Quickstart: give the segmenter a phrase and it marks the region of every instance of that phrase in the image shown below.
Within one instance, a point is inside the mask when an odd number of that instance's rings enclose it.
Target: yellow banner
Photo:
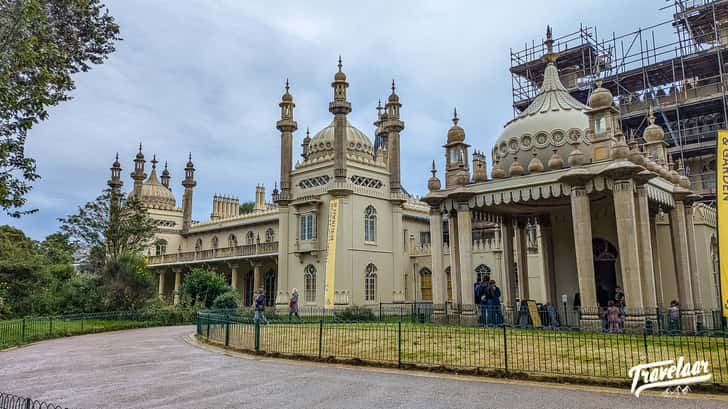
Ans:
[[[329,209],[327,230],[328,234],[327,239],[328,244],[327,249],[326,267],[325,288],[325,308],[330,309],[334,307],[335,299],[335,270],[336,254],[337,232],[339,205],[339,199],[331,199]]]
[[[728,130],[718,130],[717,156],[719,165],[716,173],[717,177],[717,195],[718,235],[718,243],[719,247],[718,251],[720,275],[721,286],[720,291],[723,316],[728,318]],[[722,254],[726,254],[726,257],[721,257]]]

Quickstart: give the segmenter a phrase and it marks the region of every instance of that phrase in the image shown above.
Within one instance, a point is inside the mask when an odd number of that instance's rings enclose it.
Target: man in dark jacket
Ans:
[[[254,323],[258,324],[262,321],[265,326],[270,323],[265,316],[264,312],[265,310],[266,299],[263,288],[259,288],[255,297],[255,304]]]

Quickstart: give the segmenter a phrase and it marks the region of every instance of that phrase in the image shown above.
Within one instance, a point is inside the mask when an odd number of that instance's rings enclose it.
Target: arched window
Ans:
[[[377,267],[371,263],[366,266],[365,275],[365,302],[372,302],[376,301],[377,285]]]
[[[364,218],[365,242],[372,242],[376,241],[376,225],[377,221],[376,210],[373,206],[369,205],[365,210]]]
[[[446,275],[447,279],[447,293],[448,301],[452,301],[452,284],[451,269],[449,265],[445,270]]]
[[[618,253],[617,249],[613,244],[606,240],[599,238],[595,238],[593,241],[593,256],[595,261],[614,261],[618,258]]]
[[[316,299],[316,269],[311,263],[305,267],[304,272],[304,301],[307,303],[315,303]]]
[[[198,238],[196,241],[195,246],[195,251],[201,251],[202,249],[202,239]]]
[[[236,247],[237,245],[237,239],[235,235],[234,234],[230,234],[228,238],[228,246],[231,247]]]
[[[246,235],[246,244],[249,245],[255,244],[255,235],[253,231],[249,231]]]
[[[159,256],[162,255],[166,254],[167,241],[163,239],[159,239],[155,244],[155,255]]]
[[[268,228],[265,233],[265,242],[268,243],[273,242],[275,238],[275,234],[273,228]]]
[[[432,271],[425,267],[419,271],[420,277],[420,283],[421,297],[422,301],[432,301]]]
[[[214,236],[211,241],[212,249],[217,249],[218,247],[218,240],[217,236]]]
[[[489,267],[483,264],[479,264],[475,269],[475,270],[477,277],[477,282],[481,282],[484,276],[488,275],[489,276],[490,276],[491,270]]]

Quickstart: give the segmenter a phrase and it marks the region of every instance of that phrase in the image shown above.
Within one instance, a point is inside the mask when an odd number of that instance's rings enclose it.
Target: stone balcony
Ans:
[[[147,257],[147,265],[151,267],[179,265],[211,262],[218,261],[232,261],[240,259],[248,259],[266,256],[277,256],[278,252],[278,242],[269,242],[267,243],[262,243],[229,247],[223,247],[215,249],[208,249],[196,251],[179,252]]]

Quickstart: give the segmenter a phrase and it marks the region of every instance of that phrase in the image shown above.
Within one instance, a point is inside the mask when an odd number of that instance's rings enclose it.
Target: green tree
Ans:
[[[224,278],[216,272],[207,270],[202,268],[197,268],[185,275],[182,285],[182,292],[184,296],[192,305],[201,304],[206,308],[210,308],[217,297],[232,289],[227,284]]]
[[[18,229],[8,226],[0,226],[0,296],[3,300],[4,315],[24,315],[43,312],[46,303],[37,303],[38,294],[47,292],[50,278],[46,268],[46,262],[38,250],[37,244]]]
[[[48,118],[47,108],[71,99],[69,93],[76,87],[71,75],[89,70],[92,64],[101,64],[114,50],[115,41],[120,40],[118,26],[104,5],[98,0],[0,0],[0,209],[14,218],[36,210],[19,210],[26,205],[26,195],[32,187],[31,183],[39,178],[34,159],[25,156],[25,144],[27,133],[33,125]]]
[[[116,259],[106,263],[102,276],[105,302],[107,310],[134,310],[143,307],[147,300],[153,296],[155,288],[154,275],[146,266],[142,256],[134,253],[127,253]]]
[[[250,213],[252,212],[256,202],[250,201],[249,202],[245,202],[240,204],[239,214],[245,214]]]
[[[58,219],[61,223],[61,231],[69,237],[70,243],[78,248],[83,255],[84,262],[91,267],[91,271],[99,272],[109,262],[116,262],[123,256],[134,254],[140,254],[144,248],[150,244],[153,238],[155,227],[154,221],[150,218],[142,204],[134,198],[127,198],[122,195],[118,198],[118,202],[112,201],[110,192],[107,190],[93,201],[81,206],[76,214]]]
[[[241,299],[239,293],[233,289],[231,289],[219,295],[213,300],[212,304],[212,308],[217,309],[238,309],[241,302]]]

